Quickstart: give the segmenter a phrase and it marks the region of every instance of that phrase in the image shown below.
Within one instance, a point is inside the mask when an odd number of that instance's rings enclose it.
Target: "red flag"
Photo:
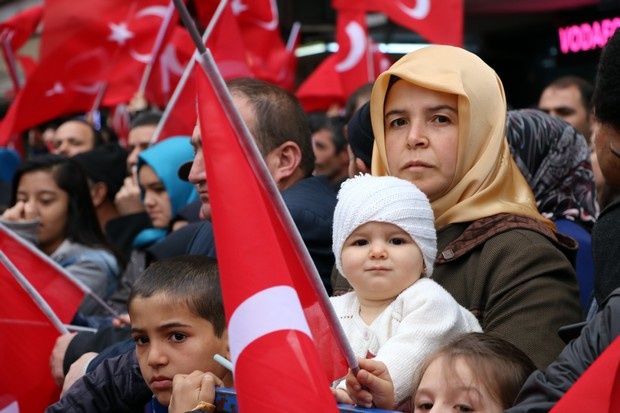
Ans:
[[[87,288],[74,279],[55,262],[41,252],[34,246],[23,240],[0,223],[0,250],[9,257],[14,266],[23,274],[43,298],[62,322],[66,324],[70,323],[74,316],[86,293]]]
[[[616,338],[578,379],[552,409],[550,413],[613,412],[620,412],[620,338]]]
[[[9,44],[14,52],[18,51],[21,47],[30,37],[33,34],[40,22],[43,14],[43,5],[38,5],[27,9],[15,15],[11,18],[1,23],[0,24],[0,33],[9,37]]]
[[[374,42],[368,46],[373,60],[371,67],[373,71],[366,82],[358,83],[363,80],[360,76],[356,82],[347,82],[342,78],[347,76],[345,73],[338,73],[336,67],[338,63],[338,56],[333,54],[324,59],[321,63],[299,87],[295,94],[306,112],[321,111],[327,110],[331,106],[335,104],[343,106],[351,93],[364,84],[374,80],[377,76],[388,68],[392,63],[390,59],[386,55],[379,51],[378,47]]]
[[[357,0],[332,0],[333,7],[338,10],[355,9],[362,7],[367,11],[380,12],[386,14],[389,19],[402,26],[419,34],[432,43],[452,45],[462,47],[463,43],[463,0],[365,0],[361,3]]]
[[[146,64],[149,60],[160,27],[165,18],[170,0],[106,0],[77,2],[73,0],[46,0],[43,20],[44,26],[41,42],[41,60],[52,56],[65,62],[66,70],[72,70],[74,76],[90,84],[101,81],[108,83],[103,105],[113,106],[118,103],[129,101],[138,88]],[[89,62],[88,70],[74,71],[70,63],[76,60]],[[170,24],[169,36],[175,24]],[[168,37],[164,36],[164,45]]]
[[[49,371],[49,357],[56,340],[60,333],[29,294],[16,279],[6,266],[0,262],[0,325],[0,363],[2,370],[0,377],[0,411],[17,412],[42,412],[50,405],[57,401],[60,391]]]
[[[371,76],[372,68],[372,57],[371,50],[369,46],[370,42],[366,25],[365,12],[356,10],[340,10],[337,17],[336,38],[338,45],[338,50],[335,54],[335,69],[340,78],[345,96],[345,101],[349,95],[359,87],[373,80]]]
[[[332,310],[311,260],[254,143],[235,108],[223,82],[206,53],[208,79],[203,70],[197,70],[198,103],[202,140],[211,204],[223,293],[229,329],[230,344],[240,411],[288,412],[294,405],[296,411],[318,412],[338,411],[328,382],[346,373],[343,351],[334,334],[340,327],[337,320],[335,328],[324,311]],[[320,356],[326,356],[326,363],[322,366]],[[314,316],[304,318],[304,310]],[[320,342],[318,349],[312,337]]]

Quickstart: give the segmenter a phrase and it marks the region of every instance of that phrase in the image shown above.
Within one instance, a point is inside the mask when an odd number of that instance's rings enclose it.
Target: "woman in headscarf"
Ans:
[[[483,329],[507,339],[531,357],[538,367],[543,368],[557,356],[564,344],[557,334],[558,327],[581,321],[583,317],[580,306],[575,272],[567,255],[574,259],[576,243],[571,239],[555,232],[555,225],[538,212],[533,194],[511,156],[505,136],[506,102],[502,84],[495,72],[478,57],[463,49],[447,46],[429,46],[404,56],[376,80],[371,97],[371,117],[375,141],[371,172],[376,175],[393,175],[413,182],[428,196],[435,215],[435,226],[438,232],[438,254],[433,278],[453,295],[458,302],[476,315]]]
[[[512,155],[519,169],[529,184],[534,194],[539,212],[545,217],[551,219],[556,225],[558,231],[575,239],[579,244],[576,260],[576,271],[580,289],[580,298],[583,309],[587,310],[593,286],[593,274],[594,270],[591,246],[591,231],[598,213],[596,186],[590,159],[590,151],[584,137],[574,127],[562,120],[535,109],[509,110],[507,118],[507,137]]]

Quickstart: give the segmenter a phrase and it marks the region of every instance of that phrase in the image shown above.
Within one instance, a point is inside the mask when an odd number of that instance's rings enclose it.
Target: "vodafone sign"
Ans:
[[[591,23],[583,23],[579,25],[575,25],[559,28],[560,51],[564,54],[573,53],[592,50],[603,47],[611,36],[613,35],[616,29],[620,28],[620,16],[613,18],[606,18],[599,21],[595,21]]]

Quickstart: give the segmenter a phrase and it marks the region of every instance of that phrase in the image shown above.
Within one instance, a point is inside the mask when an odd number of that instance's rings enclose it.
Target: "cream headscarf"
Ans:
[[[501,81],[494,71],[477,56],[463,49],[449,46],[429,46],[404,56],[378,77],[373,88],[371,98],[371,118],[375,140],[372,159],[372,175],[389,175],[385,144],[384,117],[384,104],[389,83],[392,75],[421,87],[458,96],[459,134],[456,170],[452,183],[443,195],[431,203],[435,216],[435,227],[439,229],[451,223],[467,222],[501,213],[509,213],[533,217],[542,221],[555,230],[555,225],[539,214],[532,191],[513,160],[505,137],[506,101]]]

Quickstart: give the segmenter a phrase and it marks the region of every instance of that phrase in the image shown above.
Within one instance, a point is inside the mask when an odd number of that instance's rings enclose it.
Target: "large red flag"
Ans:
[[[312,262],[254,143],[234,106],[221,77],[207,51],[204,63],[207,72],[197,69],[198,105],[203,147],[213,218],[214,232],[228,325],[236,388],[241,411],[289,412],[294,405],[297,412],[339,411],[329,388],[329,381],[346,374],[346,363],[343,351],[334,333],[341,332],[337,319],[333,325],[325,311],[333,311]]]
[[[60,391],[49,371],[49,357],[56,340],[60,333],[33,298],[17,280],[5,264],[0,262],[0,325],[0,363],[2,370],[0,377],[0,411],[15,412],[43,412],[48,406],[57,401]]]
[[[355,9],[362,7],[367,11],[380,12],[386,14],[389,19],[402,26],[419,34],[432,43],[452,45],[462,47],[463,43],[463,20],[464,12],[463,0],[361,0],[332,0],[333,7],[338,10]]]
[[[88,290],[88,288],[72,277],[54,261],[40,251],[36,247],[24,240],[0,223],[0,251],[7,255],[13,264],[28,280],[43,298],[62,322],[66,324],[70,323]]]
[[[620,338],[616,338],[580,377],[551,410],[550,413],[571,413],[594,412],[607,413],[620,412]]]

